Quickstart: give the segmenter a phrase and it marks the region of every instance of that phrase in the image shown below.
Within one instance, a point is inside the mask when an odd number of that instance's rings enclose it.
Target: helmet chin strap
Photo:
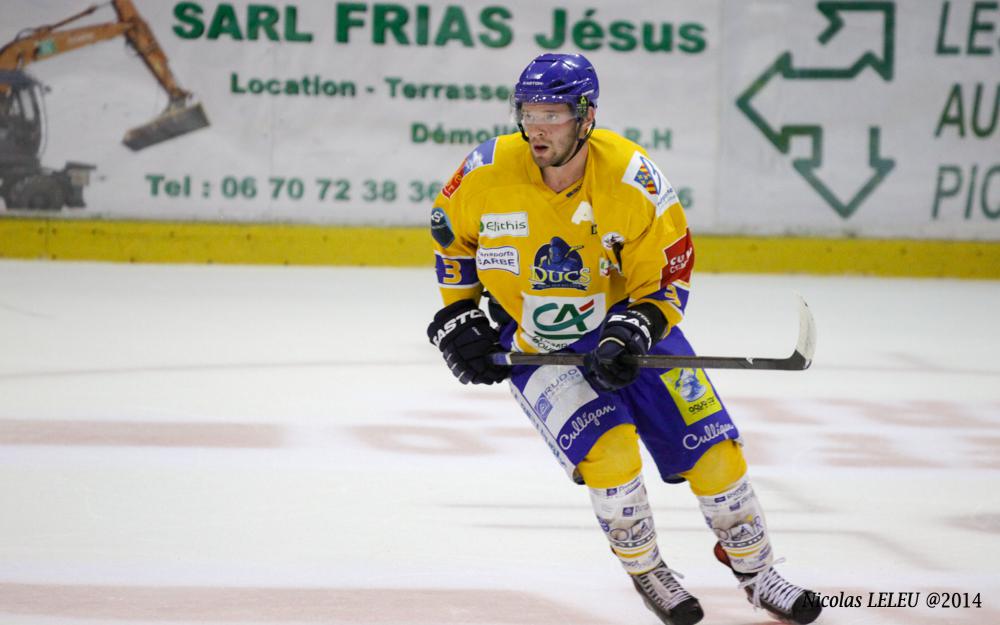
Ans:
[[[574,150],[571,154],[560,162],[551,166],[555,167],[561,167],[565,165],[577,155],[591,135],[594,129],[594,123],[592,122],[590,127],[584,137],[577,140],[576,148]],[[582,120],[577,122],[577,135],[582,126],[583,122]]]
[[[550,165],[552,167],[562,167],[574,158],[582,148],[593,132],[596,124],[593,120],[589,129],[584,137],[578,138],[576,146],[573,152],[567,157],[563,159],[558,163]],[[530,141],[525,132],[522,124],[518,122],[518,127],[521,133],[522,139],[526,142],[530,142]],[[576,127],[577,135],[584,122],[583,120],[578,120]]]

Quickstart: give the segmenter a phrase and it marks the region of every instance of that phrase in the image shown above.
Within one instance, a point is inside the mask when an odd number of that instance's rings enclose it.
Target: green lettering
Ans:
[[[1000,164],[992,166],[987,172],[984,177],[981,193],[981,207],[984,213],[989,219],[994,220],[1000,218],[1000,200],[999,198],[994,210],[989,205],[987,196],[989,192],[991,178],[996,174],[1000,179]]]
[[[973,7],[968,37],[967,50],[968,54],[973,55],[982,55],[984,56],[992,54],[992,47],[980,47],[975,45],[975,39],[978,32],[991,32],[994,28],[994,24],[990,22],[983,22],[979,21],[979,13],[981,9],[990,10],[996,10],[1000,5],[996,2],[992,2],[976,1]]]
[[[448,143],[453,144],[470,144],[474,142],[474,136],[471,130],[466,129],[450,130],[448,137]]]
[[[513,29],[504,21],[512,19],[512,14],[510,10],[501,6],[493,6],[484,8],[480,15],[480,21],[486,29],[495,34],[494,38],[484,33],[479,35],[480,42],[487,47],[492,48],[501,48],[510,45],[513,39]]]
[[[693,190],[688,187],[682,187],[677,189],[678,199],[685,210],[691,210],[694,204],[693,199]]]
[[[976,86],[972,112],[971,117],[971,127],[973,134],[980,138],[984,138],[990,135],[997,126],[998,120],[1000,116],[1000,83],[997,84],[992,109],[992,114],[986,115],[990,125],[981,127],[979,125],[980,107],[984,99],[983,95],[984,87],[983,83],[977,83]]]
[[[609,31],[612,41],[608,44],[612,49],[625,52],[635,49],[638,43],[634,34],[635,25],[631,23],[623,21],[615,21],[610,24]]]
[[[565,9],[553,9],[553,28],[551,36],[546,39],[544,35],[538,34],[534,37],[536,42],[540,47],[551,50],[562,46],[565,40],[566,34],[566,25],[567,17]]]
[[[672,137],[672,131],[669,129],[654,129],[653,134],[652,149],[659,149],[661,146],[665,149],[671,149]]]
[[[230,87],[231,93],[241,94],[246,93],[246,89],[242,88],[239,83],[238,73],[234,72],[231,72],[230,79]]]
[[[180,195],[182,190],[181,183],[176,180],[169,180],[165,182],[164,190],[167,195],[171,197],[176,197]]]
[[[462,45],[466,47],[473,47],[473,42],[470,30],[462,7],[452,5],[447,7],[439,30],[433,45],[442,47],[452,40],[456,40],[461,41]]]
[[[424,123],[415,122],[411,124],[411,143],[423,143],[427,141],[429,134],[429,129]]]
[[[164,180],[165,176],[156,174],[148,174],[144,177],[150,182],[150,192],[151,196],[156,197],[159,192],[159,187],[160,183]]]
[[[685,23],[680,26],[679,33],[681,42],[678,46],[679,50],[689,53],[694,54],[703,52],[707,47],[707,42],[704,36],[705,29],[704,25],[696,23]]]
[[[406,7],[396,4],[375,4],[373,16],[373,43],[380,45],[385,45],[387,31],[391,33],[396,42],[402,45],[409,45],[409,40],[403,28],[409,20],[409,14]]]
[[[393,98],[397,97],[397,86],[402,82],[402,78],[392,77],[385,77],[384,80],[389,84],[390,92],[390,97]]]
[[[573,27],[571,32],[573,41],[577,47],[586,51],[590,51],[598,49],[603,46],[604,29],[592,18],[596,10],[590,9],[584,12],[584,19],[578,21]]]
[[[364,19],[352,17],[352,13],[365,13],[367,10],[367,5],[362,3],[344,3],[338,2],[336,5],[336,16],[335,39],[337,43],[349,43],[350,39],[350,32],[351,28],[365,25]]]
[[[416,30],[416,44],[420,46],[427,46],[429,42],[429,31],[430,7],[424,4],[417,5]]]
[[[964,117],[964,111],[961,88],[961,85],[956,83],[952,88],[935,132],[935,137],[940,137],[942,131],[945,125],[954,124],[957,128],[958,132],[958,136],[964,138],[965,134]],[[951,111],[953,103],[955,109],[953,113]]]
[[[268,39],[274,41],[279,41],[279,37],[275,26],[279,19],[279,13],[277,9],[268,5],[249,4],[248,8],[247,35],[248,39],[254,41],[258,39],[260,30],[263,29]]]
[[[932,210],[932,219],[937,219],[939,215],[939,207],[941,199],[956,196],[959,192],[962,182],[962,175],[961,168],[956,165],[943,165],[939,167]],[[954,184],[949,188],[945,188],[944,183],[944,174],[951,174],[954,178]]]
[[[297,7],[288,5],[285,9],[285,40],[292,42],[311,42],[314,36],[309,32],[303,33],[298,32],[297,27]]]
[[[969,184],[969,190],[967,196],[965,215],[965,219],[970,219],[972,215],[973,196],[978,172],[978,165],[973,165],[971,171],[971,176]]]
[[[174,6],[174,15],[177,20],[188,26],[188,28],[178,25],[173,26],[173,32],[178,36],[184,39],[196,39],[202,36],[205,30],[205,26],[200,17],[203,13],[202,7],[194,2],[180,2]]]
[[[959,48],[956,46],[946,46],[944,43],[945,33],[947,29],[948,19],[950,8],[950,0],[943,3],[941,15],[939,22],[938,36],[936,48],[936,54],[940,56],[959,55]]]
[[[240,30],[239,23],[232,5],[225,3],[220,3],[217,7],[211,24],[208,30],[207,38],[211,40],[218,39],[220,35],[225,34],[236,40],[242,40],[243,36]]]
[[[656,33],[656,25],[651,23],[643,23],[643,45],[645,49],[651,52],[661,51],[668,52],[672,51],[673,25],[669,23],[660,23],[660,40],[656,41],[655,37]]]

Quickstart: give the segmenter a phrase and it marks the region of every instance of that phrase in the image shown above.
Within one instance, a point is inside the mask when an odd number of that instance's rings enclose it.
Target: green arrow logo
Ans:
[[[828,20],[828,26],[817,38],[825,46],[844,26],[842,14],[848,12],[878,12],[883,14],[883,29],[882,46],[879,52],[868,50],[847,68],[796,68],[790,51],[783,52],[736,100],[736,105],[775,148],[787,155],[793,136],[809,137],[812,145],[811,157],[792,160],[792,166],[823,199],[844,219],[849,218],[895,166],[895,160],[881,156],[881,127],[870,126],[868,141],[868,162],[872,173],[846,201],[838,197],[816,174],[823,164],[823,129],[820,125],[802,124],[786,125],[776,130],[753,105],[753,100],[775,76],[788,80],[816,80],[829,81],[854,79],[867,67],[871,67],[885,82],[892,81],[894,68],[894,45],[895,7],[892,2],[836,2],[822,1],[817,3],[817,8]]]

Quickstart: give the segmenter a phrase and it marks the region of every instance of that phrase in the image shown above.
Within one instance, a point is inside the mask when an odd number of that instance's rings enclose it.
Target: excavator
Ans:
[[[78,208],[84,206],[83,191],[95,166],[69,161],[61,171],[42,166],[40,157],[45,141],[43,93],[47,88],[23,70],[26,65],[120,36],[135,50],[168,96],[169,104],[163,113],[147,124],[128,130],[123,139],[124,145],[136,151],[207,126],[209,122],[200,104],[189,105],[192,94],[178,86],[169,68],[167,59],[147,23],[139,14],[131,0],[110,0],[118,18],[111,22],[68,28],[64,27],[96,12],[103,5],[94,5],[57,23],[23,30],[10,42],[0,48],[0,196],[8,209],[15,208],[57,210],[65,207]]]

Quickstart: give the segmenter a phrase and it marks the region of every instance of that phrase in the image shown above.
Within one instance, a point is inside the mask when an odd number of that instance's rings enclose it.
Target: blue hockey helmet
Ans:
[[[588,106],[596,107],[599,95],[599,85],[596,71],[591,63],[583,55],[577,54],[545,53],[537,57],[528,64],[519,77],[512,98],[512,103],[517,110],[523,103],[566,103],[572,106],[578,118],[586,117]]]

